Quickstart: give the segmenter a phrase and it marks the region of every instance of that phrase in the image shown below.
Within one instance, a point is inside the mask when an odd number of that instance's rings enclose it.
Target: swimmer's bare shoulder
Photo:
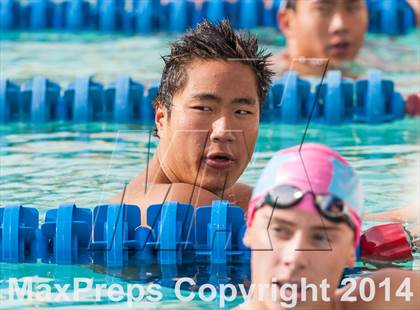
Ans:
[[[245,211],[247,211],[249,200],[251,199],[252,193],[253,188],[250,186],[243,183],[238,182],[228,189],[227,189],[225,194],[224,195],[225,199],[229,200],[230,203],[236,205],[240,207]]]
[[[127,204],[133,204],[141,206],[148,206],[148,205],[161,203],[165,201],[178,201],[178,202],[191,204],[195,206],[199,206],[210,205],[213,200],[226,199],[232,204],[239,206],[246,210],[252,191],[251,187],[242,183],[236,183],[225,191],[223,195],[219,196],[203,188],[189,184],[183,183],[161,184],[148,184],[147,189],[145,186],[145,177],[141,174],[130,182],[126,187],[125,192],[122,191],[111,198],[111,202],[116,203],[123,202]]]

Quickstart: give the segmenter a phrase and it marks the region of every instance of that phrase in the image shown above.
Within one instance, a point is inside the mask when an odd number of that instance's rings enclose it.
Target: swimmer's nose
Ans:
[[[282,264],[288,269],[292,276],[298,274],[299,272],[308,268],[310,251],[307,251],[309,247],[305,241],[303,234],[296,232],[293,238],[288,240],[287,244],[284,247],[281,255],[282,259]]]
[[[342,10],[337,10],[333,15],[331,18],[330,27],[330,33],[337,35],[339,34],[343,34],[348,32],[348,27],[347,14]]]
[[[222,143],[229,143],[234,141],[235,137],[234,130],[229,129],[227,125],[228,121],[224,116],[219,118],[213,122],[212,127],[210,134],[210,140],[211,142]]]

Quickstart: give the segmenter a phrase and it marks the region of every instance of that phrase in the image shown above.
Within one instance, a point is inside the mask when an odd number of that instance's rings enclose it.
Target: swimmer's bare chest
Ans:
[[[241,206],[246,211],[247,205],[250,198],[252,189],[248,186],[240,183],[236,184],[226,191],[223,195],[219,196],[204,189],[190,184],[183,183],[161,184],[150,184],[146,187],[143,183],[134,180],[126,187],[124,191],[114,196],[110,202],[117,203],[123,202],[126,204],[131,204],[139,206],[141,210],[141,219],[142,225],[145,225],[147,220],[147,207],[153,204],[160,204],[169,201],[176,201],[181,203],[190,204],[196,207],[211,205],[213,200],[227,199],[230,204]]]

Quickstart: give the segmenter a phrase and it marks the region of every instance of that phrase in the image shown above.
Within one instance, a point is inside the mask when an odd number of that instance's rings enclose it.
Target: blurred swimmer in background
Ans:
[[[329,59],[329,69],[342,69],[342,64],[354,60],[363,44],[368,27],[368,12],[365,0],[284,0],[278,14],[278,24],[286,39],[286,51],[275,55],[271,58],[273,69],[277,74],[289,70],[291,67],[301,75],[322,75],[327,59]],[[318,60],[319,65],[315,65],[312,60]],[[293,62],[296,58],[300,61]]]
[[[360,50],[363,45],[368,26],[368,12],[366,0],[283,0],[277,15],[277,22],[286,39],[286,46],[285,51],[274,55],[270,58],[271,68],[278,76],[289,70],[297,71],[300,76],[321,76],[325,70],[328,62],[328,70],[341,70],[344,76],[356,78],[358,74],[353,69]],[[406,114],[413,116],[420,116],[420,91],[409,95],[406,99]],[[416,15],[418,25],[420,20],[420,1],[416,0],[406,1],[413,9]],[[382,60],[376,62],[376,67],[380,69],[385,65]],[[372,64],[372,59],[368,59],[368,66]]]

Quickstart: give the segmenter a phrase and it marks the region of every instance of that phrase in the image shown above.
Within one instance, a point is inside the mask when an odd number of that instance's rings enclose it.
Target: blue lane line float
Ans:
[[[204,17],[205,12],[204,9],[205,6],[204,3],[201,4],[193,2],[192,3],[190,7],[191,13],[190,11],[191,27],[193,28],[198,24],[201,22]]]
[[[103,93],[103,85],[92,80],[91,76],[82,76],[77,78],[74,82],[72,82],[64,92],[63,99],[59,104],[59,108],[57,110],[57,120],[71,120],[74,122],[85,122],[98,120],[102,119],[105,112]]]
[[[197,276],[198,283],[223,283],[223,278],[230,279],[236,283],[242,283],[249,273],[250,251],[242,242],[246,229],[244,212],[240,207],[228,205],[228,201],[218,200],[207,206],[194,209],[191,205],[171,202],[149,206],[147,210],[148,221],[146,226],[141,225],[141,212],[137,205],[117,204],[98,205],[93,210],[85,208],[78,208],[73,204],[62,204],[58,207],[47,211],[44,223],[39,226],[39,215],[37,209],[24,207],[20,205],[8,205],[0,209],[0,261],[12,263],[35,262],[40,261],[58,265],[81,264],[99,264],[114,268],[120,268],[131,264],[146,268],[157,265],[161,272],[160,283],[166,286],[173,286],[174,280],[180,273],[192,277]]]
[[[147,220],[148,224],[157,235],[155,244],[155,249],[159,249],[158,260],[160,264],[180,264],[184,262],[192,252],[194,241],[193,220],[194,210],[192,206],[187,204],[181,204],[177,202],[167,202],[163,204],[150,205],[147,211]]]
[[[220,21],[224,19],[228,19],[234,28],[238,28],[239,26],[240,1],[233,2],[226,0],[214,0],[212,1],[205,1],[203,4],[203,12],[204,12],[203,16],[210,21],[215,23]]]
[[[137,1],[133,3],[135,22],[135,32],[145,35],[151,34],[153,32],[156,25],[154,23],[154,5],[153,0],[144,0],[140,1]]]
[[[52,27],[52,18],[55,4],[48,0],[29,0],[29,1],[26,7],[23,7],[23,16],[25,17],[27,24],[27,28],[30,30],[39,30]]]
[[[232,26],[235,28],[239,28],[239,23],[240,5],[240,1],[234,2],[225,0],[224,11],[225,12],[224,15],[230,21]]]
[[[0,30],[2,30],[15,29],[19,27],[20,17],[20,4],[15,0],[3,0],[1,1],[0,2]]]
[[[101,84],[93,81],[90,76],[83,76],[78,78],[61,93],[60,86],[43,77],[37,76],[30,81],[23,83],[20,87],[8,80],[0,80],[0,124],[15,121],[30,121],[36,123],[44,123],[50,121],[71,121],[76,122],[107,121],[121,123],[135,123],[148,124],[154,120],[153,102],[156,98],[159,87],[159,83],[152,83],[146,87],[141,83],[134,81],[128,76],[120,76],[116,81],[112,82],[105,87]],[[292,124],[305,123],[315,106],[312,116],[313,121],[331,125],[337,125],[350,122],[381,123],[398,119],[404,118],[404,100],[400,94],[394,90],[394,83],[383,78],[381,71],[377,70],[369,70],[367,77],[356,81],[343,77],[340,71],[329,71],[322,86],[316,84],[312,92],[310,82],[299,77],[296,72],[286,72],[280,80],[275,80],[269,89],[265,104],[262,111],[262,120]],[[319,89],[318,103],[314,104]]]
[[[283,75],[282,84],[283,82],[284,87],[280,103],[280,121],[285,123],[290,124],[300,123],[306,120],[305,110],[308,105],[308,101],[312,98],[310,95],[310,84],[307,80],[300,79],[296,72],[290,71]]]
[[[90,5],[88,2],[81,0],[73,0],[74,1],[51,2],[52,8],[51,26],[47,28],[62,30],[78,31],[85,29],[89,29],[89,22],[91,18],[90,13]]]
[[[192,206],[188,204],[183,204],[176,202],[166,202],[163,204],[157,204],[149,206],[147,210],[147,223],[154,233],[155,237],[155,241],[146,243],[149,247],[153,247],[156,254],[156,261],[160,266],[162,275],[161,283],[166,286],[172,286],[178,273],[178,265],[191,265],[194,261],[194,210]]]
[[[207,1],[205,6],[205,10],[206,12],[205,17],[210,21],[214,23],[218,22],[224,18],[225,16],[225,1],[223,0],[215,0],[213,1]]]
[[[103,0],[98,0],[96,7],[98,15],[98,27],[100,31],[108,32],[112,32],[117,30],[117,19],[116,4],[116,0],[111,0],[107,1]]]
[[[259,19],[258,16],[259,6],[261,2],[256,1],[252,0],[240,0],[240,6],[239,10],[240,14],[239,21],[239,28],[244,29],[251,29],[257,27]]]
[[[124,31],[145,34],[161,31],[167,31],[179,33],[198,23],[205,17],[214,22],[227,17],[235,28],[250,29],[260,26],[277,28],[276,16],[282,0],[275,0],[265,3],[261,0],[238,0],[234,2],[227,0],[205,0],[202,6],[196,6],[192,0],[171,0],[167,3],[162,4],[159,0],[130,0],[131,5],[126,5],[126,0],[98,0],[94,1],[82,0],[66,0],[58,2],[53,0],[30,0],[26,3],[20,3],[16,0],[1,0],[0,5],[0,29],[27,29],[31,30],[52,29],[66,29],[74,31],[92,29],[107,32]],[[369,26],[369,31],[395,35],[406,33],[416,26],[415,13],[405,0],[368,0]]]
[[[121,30],[124,23],[124,19],[126,16],[124,8],[124,0],[97,0],[98,22],[98,27],[100,31],[107,32],[113,32]]]
[[[153,102],[155,99],[157,95],[159,87],[159,83],[152,83],[147,89],[147,90],[144,94],[142,104],[139,105],[139,109],[140,121],[143,123],[150,123],[154,118],[154,113]]]
[[[91,10],[90,3],[84,0],[72,0],[70,1],[66,1],[62,3],[64,14],[65,14],[63,18],[65,21],[65,28],[74,31],[76,30],[89,29],[90,25],[89,26],[89,21],[91,18]]]
[[[271,27],[276,29],[278,28],[277,21],[277,15],[279,8],[281,4],[281,0],[273,0],[271,1],[273,2],[263,3],[262,23],[261,21],[262,26],[267,27]]]
[[[52,262],[59,264],[85,263],[90,261],[87,251],[90,239],[89,231],[90,233],[92,230],[92,214],[90,209],[82,208],[78,208],[73,204],[61,204],[58,209],[47,210],[45,221],[41,228],[44,235],[49,241],[53,249]]]
[[[67,4],[66,2],[62,2],[58,3],[53,2],[52,5],[52,9],[51,24],[48,28],[54,29],[61,30],[65,29],[67,27],[66,22],[67,24],[67,17],[66,19],[67,13]]]
[[[46,77],[40,76],[35,76],[32,80],[23,84],[21,88],[21,110],[23,113],[24,120],[30,119],[29,120],[34,123],[43,123],[55,119],[56,109],[60,96],[60,85],[50,81]]]
[[[113,121],[123,123],[133,122],[139,119],[140,106],[142,106],[144,89],[143,84],[134,82],[129,76],[120,76],[117,80],[106,87],[105,91],[107,111],[113,116]]]
[[[408,31],[416,26],[416,19],[414,11],[408,3],[404,0],[368,0],[367,4],[369,13],[369,31],[378,33],[382,33],[390,35],[398,35],[407,33]]]
[[[196,231],[195,235],[196,241],[196,251],[197,259],[215,264],[223,264],[240,259],[244,252],[242,243],[238,243],[238,239],[242,239],[243,228],[245,224],[245,218],[243,210],[239,207],[235,206],[229,206],[227,200],[221,201],[213,201],[212,205],[208,207],[201,207],[196,209]]]
[[[352,121],[353,117],[353,95],[354,91],[353,82],[351,79],[343,78],[341,71],[328,71],[324,85],[317,85],[317,89],[320,88],[318,104],[314,106],[315,95],[312,96],[313,100],[309,100],[306,110],[306,115],[310,114],[314,108],[313,115],[314,119],[319,119],[330,125],[336,125]]]
[[[19,118],[19,105],[20,91],[19,86],[9,81],[4,79],[0,79],[0,123],[5,123],[9,121],[15,120]]]
[[[3,261],[13,263],[34,261],[39,253],[42,255],[41,248],[39,250],[36,242],[39,218],[38,211],[33,208],[27,208],[20,205],[9,205],[4,208],[0,208],[0,259]]]
[[[354,119],[356,121],[373,124],[374,123],[380,123],[392,120],[399,119],[404,117],[404,101],[400,93],[394,92],[394,85],[392,81],[382,79],[382,72],[378,70],[369,70],[367,78],[368,79],[356,81],[356,99]]]
[[[91,251],[97,251],[95,259],[103,264],[116,267],[126,265],[129,259],[129,251],[137,249],[139,244],[137,239],[138,235],[134,230],[141,225],[140,210],[137,206],[122,204],[110,204],[108,205],[102,205],[95,207],[93,215],[93,237],[89,247]]]
[[[196,223],[194,219],[194,209],[191,205],[172,202],[151,206],[147,209],[148,217],[147,226],[142,226],[140,210],[136,205],[116,204],[99,205],[92,210],[85,208],[78,208],[73,204],[63,204],[58,207],[47,211],[44,222],[39,229],[39,218],[37,209],[23,207],[19,205],[10,205],[0,209],[0,261],[14,262],[35,261],[39,259],[47,263],[63,264],[96,263],[114,267],[124,266],[132,262],[145,262],[171,266],[192,263],[196,260],[209,262],[213,264],[222,264],[228,262],[249,260],[248,249],[243,245],[242,240],[245,229],[245,219],[243,210],[236,206],[229,206],[226,201],[214,201],[211,206],[198,208],[196,212]]]
[[[169,31],[175,33],[181,33],[185,31],[189,25],[188,24],[188,10],[187,1],[170,1],[168,5],[169,15]]]
[[[268,91],[265,104],[264,103],[262,114],[262,120],[270,122],[276,120],[281,119],[280,108],[280,104],[284,89],[284,84],[279,80],[273,82]]]

